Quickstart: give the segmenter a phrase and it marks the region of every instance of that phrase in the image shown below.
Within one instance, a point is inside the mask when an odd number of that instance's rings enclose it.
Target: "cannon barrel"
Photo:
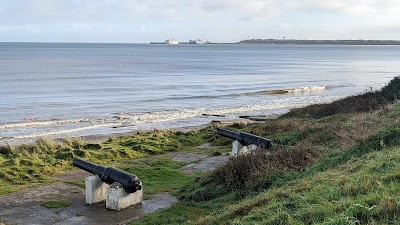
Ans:
[[[100,179],[104,182],[110,184],[117,182],[121,184],[127,193],[133,193],[142,188],[140,181],[137,176],[131,174],[113,167],[105,167],[100,165],[94,164],[84,160],[77,158],[73,159],[73,165],[77,167],[90,173],[99,175]]]
[[[219,135],[227,137],[233,140],[235,140],[239,141],[242,145],[246,145],[254,144],[264,149],[268,149],[272,146],[271,141],[265,138],[255,135],[243,132],[239,133],[220,128],[217,128],[217,132]]]
[[[239,134],[240,133],[235,132],[220,128],[217,128],[217,133],[222,136],[229,138],[233,140],[238,140],[240,139]]]

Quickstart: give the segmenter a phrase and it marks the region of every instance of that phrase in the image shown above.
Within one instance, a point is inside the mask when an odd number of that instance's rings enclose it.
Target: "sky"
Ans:
[[[174,38],[180,41],[199,38],[215,42],[234,42],[246,39],[265,39],[269,38],[280,39],[284,37],[288,39],[373,39],[400,40],[400,0],[0,0],[0,42],[82,42],[147,43],[153,41],[163,41],[169,38]]]

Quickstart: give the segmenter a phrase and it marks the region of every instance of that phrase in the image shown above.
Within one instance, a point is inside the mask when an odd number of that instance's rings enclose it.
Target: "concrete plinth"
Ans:
[[[122,209],[142,202],[143,200],[143,188],[133,193],[128,193],[123,189],[122,185],[116,182],[109,186],[107,193],[106,204],[106,208],[116,210],[118,211]]]
[[[232,142],[232,156],[237,156],[244,155],[256,150],[257,149],[257,145],[252,144],[247,146],[243,146],[239,141],[236,140]]]
[[[254,144],[249,145],[247,146],[250,153],[251,152],[252,152],[256,150],[258,146]]]
[[[242,154],[244,154],[242,153],[248,151],[247,146],[243,146],[239,141],[236,140],[232,142],[232,156],[238,156]]]
[[[92,175],[94,176],[90,176],[85,179],[86,201],[87,204],[91,204],[101,202],[105,200],[106,199],[107,191],[109,185],[101,181],[101,180],[98,175]]]

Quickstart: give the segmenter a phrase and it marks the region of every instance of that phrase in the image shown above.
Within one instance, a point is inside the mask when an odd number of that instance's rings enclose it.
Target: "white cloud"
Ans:
[[[124,37],[151,38],[171,35],[176,36],[180,34],[185,37],[199,33],[206,38],[220,36],[221,41],[227,40],[231,41],[233,36],[237,38],[257,36],[261,38],[273,34],[279,37],[293,35],[305,37],[312,35],[323,35],[317,33],[328,32],[324,35],[333,37],[343,35],[349,30],[359,27],[363,29],[363,34],[370,33],[370,37],[374,36],[379,27],[388,27],[380,30],[386,31],[393,36],[397,32],[388,30],[392,27],[396,27],[400,22],[398,14],[400,10],[400,0],[337,0],[327,1],[305,0],[199,0],[192,1],[182,0],[42,0],[0,0],[0,32],[26,32],[30,33],[38,32],[55,34],[60,31],[90,34],[99,34],[106,33]],[[127,30],[127,27],[133,27],[137,29]],[[357,31],[352,31],[352,36]]]
[[[178,0],[168,0],[170,1],[158,0],[149,1],[143,0],[88,0],[84,1],[78,0],[13,0],[2,4],[0,10],[3,10],[2,21],[7,17],[11,21],[16,21],[28,23],[36,22],[36,23],[64,21],[82,22],[105,21],[116,21],[120,22],[128,20],[175,21],[187,21],[204,20],[215,18],[225,19],[246,18],[270,19],[286,13],[301,13],[306,12],[331,13],[341,15],[366,17],[377,15],[384,12],[390,16],[396,14],[400,8],[400,1],[394,0],[342,0],[326,1],[304,0],[217,0],[200,0],[196,1]]]

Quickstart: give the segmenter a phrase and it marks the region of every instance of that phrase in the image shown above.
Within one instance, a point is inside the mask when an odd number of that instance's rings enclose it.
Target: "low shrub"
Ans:
[[[258,190],[269,186],[276,176],[286,171],[301,171],[319,157],[319,153],[312,149],[305,146],[301,147],[281,146],[276,145],[269,151],[259,149],[249,154],[230,158],[225,165],[217,169],[208,175],[203,182],[204,185],[211,184],[222,185],[227,188],[241,191]]]

